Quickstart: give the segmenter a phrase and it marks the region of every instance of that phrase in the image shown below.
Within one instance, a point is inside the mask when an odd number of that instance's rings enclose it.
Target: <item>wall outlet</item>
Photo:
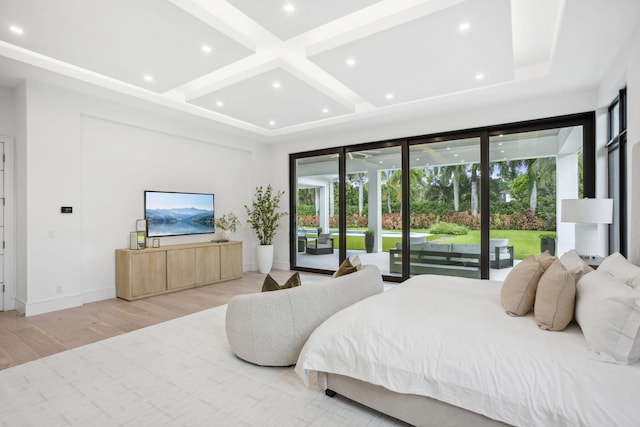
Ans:
[[[56,294],[61,294],[62,292],[62,287],[61,285],[57,285],[56,288]]]

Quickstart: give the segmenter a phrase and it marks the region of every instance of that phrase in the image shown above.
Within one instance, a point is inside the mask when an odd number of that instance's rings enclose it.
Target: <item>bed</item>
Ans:
[[[640,419],[640,364],[621,365],[594,360],[590,357],[580,328],[574,323],[560,333],[538,329],[532,314],[521,317],[509,317],[502,309],[500,298],[501,282],[430,275],[416,276],[384,293],[368,298],[334,315],[315,330],[303,348],[295,370],[306,383],[311,375],[318,374],[318,382],[330,396],[335,392],[414,425],[521,425],[525,426],[612,425],[637,425]]]

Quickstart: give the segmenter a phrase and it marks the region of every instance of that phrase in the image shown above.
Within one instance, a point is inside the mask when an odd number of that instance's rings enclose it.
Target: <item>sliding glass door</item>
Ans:
[[[547,249],[559,255],[574,247],[575,224],[561,222],[561,199],[595,197],[595,114],[587,113],[541,120],[383,142],[362,144],[290,155],[291,189],[291,268],[319,272],[334,272],[343,258],[358,255],[364,263],[376,264],[388,281],[400,281],[417,274],[434,274],[502,280],[516,264],[529,255],[536,255]]]
[[[490,136],[490,279],[503,280],[513,266],[528,256],[536,256],[547,250],[553,255],[562,253],[574,247],[574,224],[560,222],[561,199],[575,199],[583,197],[582,174],[583,126],[566,127],[525,132],[501,133]]]
[[[403,248],[392,253],[393,264],[398,268],[405,257],[409,259],[409,274],[437,274],[477,278],[481,278],[481,237],[480,233],[481,189],[480,136],[474,136],[469,138],[432,141],[420,141],[410,146],[409,162],[410,202],[410,231],[408,248]]]
[[[296,197],[291,212],[295,211],[292,234],[295,238],[294,246],[295,250],[291,252],[292,266],[325,271],[335,271],[339,265],[338,259],[339,237],[338,205],[339,195],[339,152],[334,152],[327,153],[294,159],[292,166],[295,171],[295,181],[290,193]]]
[[[346,255],[352,258],[357,255],[364,264],[377,264],[384,275],[400,276],[402,272],[390,266],[389,251],[397,246],[402,246],[402,207],[403,183],[401,146],[372,146],[365,149],[347,149],[345,154],[346,170],[345,180],[346,230]]]

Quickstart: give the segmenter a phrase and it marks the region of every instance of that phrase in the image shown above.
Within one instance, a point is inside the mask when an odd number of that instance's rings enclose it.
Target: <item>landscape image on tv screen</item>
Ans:
[[[215,229],[214,218],[214,194],[145,191],[145,218],[147,222],[147,237],[153,237],[198,234],[214,233]]]

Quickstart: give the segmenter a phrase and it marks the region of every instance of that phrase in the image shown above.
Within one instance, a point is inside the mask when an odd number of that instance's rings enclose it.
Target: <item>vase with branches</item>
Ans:
[[[224,239],[228,239],[230,233],[235,233],[238,227],[241,223],[239,219],[233,212],[229,212],[229,213],[215,219],[215,226],[221,230]]]
[[[257,187],[251,207],[245,205],[248,217],[248,222],[255,232],[260,244],[258,247],[258,259],[259,271],[266,274],[270,271],[273,261],[273,241],[278,225],[278,221],[288,213],[279,211],[280,198],[284,195],[284,191],[275,191],[270,184],[265,188],[261,186]]]

